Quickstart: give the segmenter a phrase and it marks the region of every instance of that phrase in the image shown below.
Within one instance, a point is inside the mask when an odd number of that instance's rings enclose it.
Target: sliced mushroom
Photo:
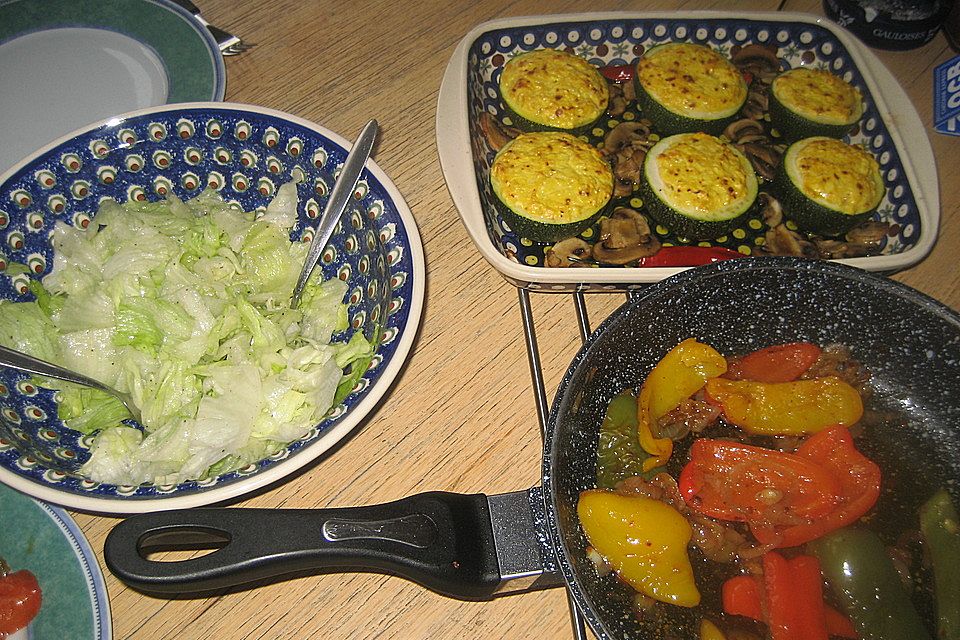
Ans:
[[[751,88],[749,92],[745,103],[741,110],[741,114],[748,118],[756,120],[762,119],[769,107],[769,99],[766,86],[762,85],[757,88]]]
[[[765,192],[761,192],[758,196],[758,200],[760,207],[760,215],[766,225],[771,228],[778,226],[783,222],[783,213],[781,203],[773,196]]]
[[[775,177],[776,169],[780,163],[784,152],[781,147],[765,142],[758,142],[760,141],[736,145],[745,154],[750,161],[756,173],[768,181],[772,181]]]
[[[767,231],[765,238],[764,252],[773,255],[815,258],[819,257],[819,253],[815,245],[797,233],[788,229],[785,224],[780,224]]]
[[[590,244],[578,237],[571,237],[555,244],[546,250],[545,255],[545,262],[546,266],[556,268],[562,268],[576,266],[580,266],[582,263],[591,261],[592,257],[592,248]]]
[[[654,142],[650,140],[651,129],[649,121],[641,120],[620,123],[608,132],[604,139],[602,153],[611,161],[616,179],[615,190],[615,196],[620,197],[628,195],[633,192],[640,181],[640,171],[647,152]]]
[[[616,83],[608,83],[609,89],[609,99],[607,113],[613,117],[618,117],[624,113],[630,101],[625,95],[623,89],[623,85]]]
[[[660,249],[660,242],[651,231],[649,224],[644,216],[635,210],[624,207],[617,207],[610,217],[601,220],[599,240],[593,247],[593,258],[601,263],[621,265],[627,264],[640,258],[652,255]]]
[[[503,125],[498,119],[488,112],[480,114],[479,125],[482,133],[488,144],[492,150],[497,151],[505,145],[511,140],[519,135],[520,131],[517,129]]]
[[[731,143],[749,142],[758,139],[764,139],[766,136],[763,124],[751,118],[741,118],[731,123],[724,129],[723,134]]]
[[[775,70],[779,68],[780,61],[777,56],[775,48],[759,44],[751,44],[741,48],[732,54],[731,58],[733,63],[739,67],[757,67]]]
[[[884,222],[874,221],[868,221],[855,226],[847,232],[845,239],[851,243],[861,244],[878,248],[884,238],[890,233],[895,231],[893,225]]]
[[[869,221],[856,226],[846,233],[844,240],[818,238],[813,240],[823,259],[830,259],[848,258],[875,255],[880,251],[883,238],[891,232],[892,226],[885,222]]]
[[[608,132],[604,138],[602,153],[607,156],[615,155],[624,148],[631,145],[636,141],[648,141],[651,130],[650,122],[642,119],[637,121],[629,121],[620,123]]]

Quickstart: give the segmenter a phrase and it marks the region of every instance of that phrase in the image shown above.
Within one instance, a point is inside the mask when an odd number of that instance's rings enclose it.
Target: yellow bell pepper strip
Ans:
[[[654,426],[658,420],[701,389],[707,380],[723,374],[727,369],[726,359],[713,348],[688,337],[669,351],[655,366],[642,385],[638,397],[638,433],[641,447],[652,456],[644,462],[644,472],[666,463],[672,453],[673,443],[671,439],[656,437]]]
[[[706,382],[706,393],[708,401],[720,407],[726,420],[749,433],[757,435],[803,435],[816,433],[830,426],[838,425],[851,426],[863,416],[863,403],[859,391],[836,376],[828,376],[780,383],[769,383],[746,380],[711,379]]]
[[[708,619],[705,618],[701,620],[699,627],[699,636],[700,640],[726,640],[726,636],[717,625]]]
[[[639,592],[655,600],[684,607],[695,607],[700,603],[700,597],[687,551],[692,532],[689,522],[676,509],[660,501],[641,495],[624,495],[602,489],[594,489],[581,492],[576,509],[581,526],[590,544],[606,561],[620,578]]]

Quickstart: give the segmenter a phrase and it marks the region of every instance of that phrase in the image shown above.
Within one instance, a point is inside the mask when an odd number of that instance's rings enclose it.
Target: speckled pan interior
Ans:
[[[960,474],[960,315],[934,300],[894,281],[843,265],[790,258],[751,259],[747,258],[690,270],[651,286],[641,296],[618,310],[599,327],[575,359],[560,386],[550,416],[543,471],[550,531],[557,539],[560,565],[575,598],[600,638],[654,638],[697,637],[688,627],[698,616],[686,610],[671,608],[667,627],[642,627],[631,612],[629,591],[610,576],[601,579],[585,556],[585,542],[575,514],[578,492],[595,486],[597,432],[609,400],[621,390],[638,385],[658,360],[682,339],[693,336],[727,354],[743,353],[767,345],[799,340],[847,344],[871,372],[881,408],[898,412],[906,419],[894,432],[877,432],[872,453],[884,471],[884,493],[879,504],[899,499],[901,493],[925,494],[932,480],[958,482]],[[899,518],[898,513],[916,513],[914,504],[903,504],[878,517]]]

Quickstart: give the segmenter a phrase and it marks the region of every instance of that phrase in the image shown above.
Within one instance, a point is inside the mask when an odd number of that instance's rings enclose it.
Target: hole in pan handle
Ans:
[[[535,530],[538,489],[494,496],[428,492],[381,505],[325,509],[198,508],[138,514],[121,521],[109,533],[104,546],[104,559],[109,570],[128,586],[151,595],[182,598],[239,587],[249,588],[284,579],[323,572],[372,571],[402,576],[435,591],[455,598],[476,600],[511,591],[554,586],[561,582],[555,573],[552,551],[542,543],[544,536]],[[207,552],[187,559],[173,559],[186,550]]]

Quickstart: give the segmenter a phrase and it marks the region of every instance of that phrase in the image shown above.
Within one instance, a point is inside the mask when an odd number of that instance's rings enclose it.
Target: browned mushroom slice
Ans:
[[[560,268],[578,266],[582,266],[584,262],[592,262],[592,248],[590,244],[578,237],[572,237],[561,241],[548,248],[545,253],[545,263],[547,267]]]
[[[660,242],[651,231],[647,219],[637,211],[624,207],[617,207],[610,217],[603,219],[600,226],[599,241],[593,246],[593,258],[600,263],[622,265],[627,264],[640,258],[652,255],[660,249]]]
[[[754,78],[763,81],[772,80],[773,76],[779,71],[780,63],[775,47],[756,44],[750,44],[734,52],[731,57],[733,64],[742,70],[748,70],[753,74]]]
[[[885,236],[894,231],[892,225],[886,222],[872,221],[867,221],[857,225],[848,231],[845,238],[849,243],[861,244],[878,249]]]
[[[774,47],[767,46],[760,44],[750,44],[737,50],[730,58],[737,67],[746,66],[758,66],[763,68],[777,70],[780,66],[780,60]]]
[[[766,232],[763,252],[773,255],[815,258],[819,257],[819,253],[815,245],[797,233],[788,229],[785,224],[780,224]]]
[[[520,133],[517,129],[503,125],[498,119],[489,113],[485,112],[479,116],[479,126],[488,144],[493,151],[497,151]]]
[[[623,84],[612,83],[608,83],[609,91],[609,99],[607,113],[613,117],[618,117],[624,113],[630,101],[625,95],[623,89]]]
[[[783,152],[781,148],[767,142],[762,142],[756,141],[736,145],[748,158],[756,173],[767,181],[771,181],[775,178],[776,170],[783,158]]]
[[[875,221],[867,221],[850,229],[843,240],[814,238],[814,243],[824,259],[834,259],[860,257],[879,254],[883,238],[891,232],[892,226],[887,223]]]
[[[629,195],[640,182],[640,174],[643,162],[647,152],[654,142],[650,140],[651,128],[648,120],[622,122],[606,134],[601,151],[612,163],[616,180],[614,195],[618,197]]]
[[[768,227],[772,228],[780,225],[783,221],[783,213],[781,203],[773,196],[765,192],[761,192],[758,197],[761,218]]]
[[[723,134],[731,143],[742,143],[751,142],[768,139],[765,132],[763,124],[756,120],[749,118],[742,118],[732,122],[724,129]]]

